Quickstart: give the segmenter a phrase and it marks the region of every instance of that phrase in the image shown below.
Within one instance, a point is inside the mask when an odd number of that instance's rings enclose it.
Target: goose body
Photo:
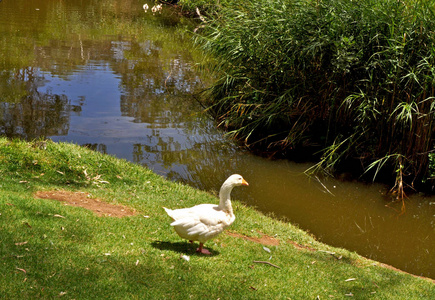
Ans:
[[[234,186],[248,185],[241,175],[235,174],[229,177],[223,184],[219,194],[220,200],[219,205],[211,204],[201,204],[192,207],[172,210],[164,207],[167,214],[171,217],[173,221],[170,225],[173,226],[176,232],[179,236],[192,242],[197,240],[200,244],[200,245],[196,252],[207,254],[211,254],[208,250],[203,248],[203,244],[208,240],[213,238],[223,232],[225,228],[229,226],[234,222],[235,218],[231,204],[230,194]]]

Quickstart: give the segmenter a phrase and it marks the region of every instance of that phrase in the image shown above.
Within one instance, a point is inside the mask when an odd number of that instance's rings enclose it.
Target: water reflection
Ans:
[[[193,51],[190,40],[183,37],[185,31],[179,29],[188,22],[169,10],[163,10],[162,15],[145,14],[142,8],[144,1],[128,0],[59,1],[51,0],[15,0],[0,3],[0,126],[0,134],[28,139],[47,136],[56,141],[69,141],[143,165],[172,180],[186,183],[205,190],[216,190],[230,173],[241,173],[250,183],[249,189],[235,190],[233,196],[264,211],[287,219],[312,233],[326,243],[347,248],[417,274],[435,277],[435,246],[434,201],[414,197],[408,200],[406,214],[399,217],[394,210],[385,206],[389,200],[384,198],[385,186],[330,180],[319,182],[302,175],[307,165],[281,161],[269,161],[240,150],[217,131],[213,122],[201,113],[201,109],[193,94],[204,87],[204,74],[199,74],[194,67],[198,54]]]
[[[39,75],[38,71],[31,68],[26,68],[15,72],[7,71],[1,72],[0,81],[3,87],[2,91],[6,98],[0,104],[0,134],[6,135],[10,137],[15,137],[29,139],[35,139],[42,136],[59,135],[64,135],[68,133],[69,125],[69,102],[66,95],[60,95],[47,92],[40,92],[37,88],[44,85],[44,77]]]

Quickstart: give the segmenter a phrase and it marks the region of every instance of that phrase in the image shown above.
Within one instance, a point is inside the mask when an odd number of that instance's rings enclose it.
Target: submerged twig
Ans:
[[[333,196],[335,196],[320,180],[318,177],[318,176],[313,177],[318,181],[321,186],[330,194]]]

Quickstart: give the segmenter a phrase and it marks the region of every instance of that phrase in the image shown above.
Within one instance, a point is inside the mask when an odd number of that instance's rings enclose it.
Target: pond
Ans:
[[[189,32],[195,28],[191,21],[180,16],[177,11],[166,6],[159,12],[144,11],[143,5],[147,1],[127,0],[71,0],[67,1],[51,0],[3,0],[0,5],[0,134],[27,139],[47,137],[55,141],[72,142],[140,164],[171,180],[185,183],[204,190],[216,191],[227,176],[233,173],[241,173],[250,184],[250,188],[234,190],[233,197],[266,213],[272,213],[278,218],[283,218],[309,232],[323,242],[348,249],[414,274],[435,278],[435,198],[415,195],[406,200],[406,213],[400,214],[401,203],[393,203],[386,195],[387,187],[377,184],[365,184],[353,181],[309,178],[302,173],[310,166],[283,160],[273,161],[255,156],[241,149],[219,130],[197,101],[197,93],[207,86],[209,72],[196,67],[204,58],[193,46]]]

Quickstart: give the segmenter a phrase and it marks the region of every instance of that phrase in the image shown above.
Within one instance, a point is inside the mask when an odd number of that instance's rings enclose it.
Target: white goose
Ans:
[[[203,244],[208,240],[213,238],[220,234],[223,230],[234,222],[235,218],[232,207],[230,197],[230,193],[235,186],[246,185],[249,184],[239,174],[233,174],[224,182],[220,190],[219,195],[220,200],[219,205],[211,204],[201,204],[192,207],[172,210],[164,207],[165,211],[174,221],[169,225],[173,226],[177,234],[182,238],[189,240],[190,242],[197,241],[200,243],[197,252],[205,254],[211,254],[207,249],[203,248]]]

